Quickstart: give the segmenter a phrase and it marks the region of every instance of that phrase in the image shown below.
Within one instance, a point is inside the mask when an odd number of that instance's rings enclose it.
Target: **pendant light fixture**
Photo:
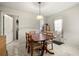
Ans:
[[[39,12],[36,18],[38,19],[36,20],[43,20],[43,16],[41,14],[41,2],[38,2]]]

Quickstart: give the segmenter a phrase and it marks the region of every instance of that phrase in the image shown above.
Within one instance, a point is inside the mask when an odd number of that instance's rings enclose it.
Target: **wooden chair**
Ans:
[[[42,33],[46,36],[47,41],[46,39],[46,49],[49,43],[50,45],[51,43],[52,50],[53,48],[53,39],[54,37],[52,32],[51,31],[47,31]]]
[[[0,36],[0,56],[7,56],[8,54],[6,47],[6,37],[4,36]]]
[[[32,40],[32,35],[34,34],[30,33],[25,34],[27,35],[27,39],[28,43],[27,45],[28,53],[31,53],[31,56],[33,56],[34,51],[38,49],[38,50],[41,49],[42,49],[42,44],[38,42]]]
[[[46,33],[47,39],[47,47],[46,47],[49,51],[50,52],[48,53],[55,54],[51,52],[50,51],[51,50],[53,50],[53,41],[54,37],[52,32],[48,32]],[[51,46],[50,47],[50,45],[51,45]]]
[[[39,53],[42,48],[42,44],[35,42],[31,41],[29,47],[30,47],[30,52],[32,57],[34,52],[34,51],[39,50]]]
[[[46,23],[46,25],[45,23],[42,29],[42,33],[46,36],[47,42],[46,40],[45,50],[49,49],[48,45],[51,44],[51,48],[53,51],[53,39],[54,37],[49,24]],[[47,52],[47,51],[46,50],[46,52]]]
[[[26,41],[26,47],[27,49],[29,39],[31,38],[29,37],[33,34],[35,34],[35,31],[30,31],[29,33],[27,32],[25,33]]]

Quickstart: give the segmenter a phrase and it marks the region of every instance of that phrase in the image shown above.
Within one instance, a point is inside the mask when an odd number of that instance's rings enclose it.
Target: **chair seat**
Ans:
[[[38,42],[34,42],[33,45],[33,49],[38,49],[42,47],[42,44]]]

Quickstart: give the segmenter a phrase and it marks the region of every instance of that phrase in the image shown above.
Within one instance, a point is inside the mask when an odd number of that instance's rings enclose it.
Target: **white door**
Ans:
[[[7,44],[13,41],[13,18],[11,16],[5,15],[4,16],[4,35],[6,35],[6,42]]]

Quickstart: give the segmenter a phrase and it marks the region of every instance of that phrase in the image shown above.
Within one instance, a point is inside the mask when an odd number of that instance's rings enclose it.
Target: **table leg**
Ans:
[[[41,53],[41,57],[42,55],[43,57],[44,53],[45,41],[43,41],[43,45]]]
[[[47,52],[50,54],[54,54],[54,52],[50,52],[46,47]],[[50,49],[53,49],[53,44],[51,43],[52,48]]]

